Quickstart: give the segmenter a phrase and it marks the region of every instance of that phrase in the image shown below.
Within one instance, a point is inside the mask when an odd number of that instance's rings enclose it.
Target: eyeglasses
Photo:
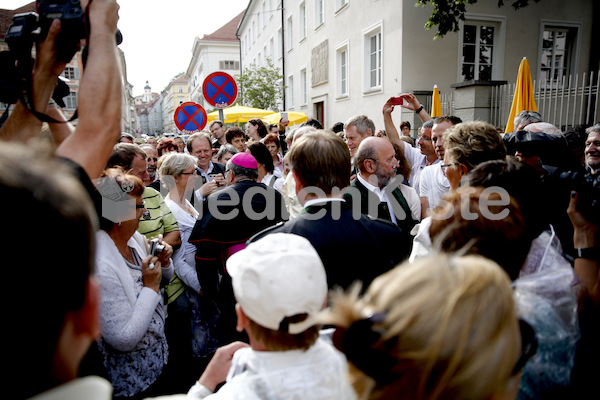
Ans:
[[[153,158],[149,157],[147,158],[147,162],[153,161],[156,162],[158,161],[158,158],[156,157]]]
[[[458,163],[456,162],[454,163],[447,164],[443,164],[442,163],[441,168],[444,173],[448,167],[457,166],[461,164],[462,163]]]
[[[192,171],[194,172],[182,172],[181,175],[197,175],[199,174],[197,170]]]
[[[145,203],[143,200],[142,203],[138,205],[136,204],[135,208],[138,209],[144,209],[146,208]]]
[[[389,166],[393,168],[397,168],[399,166],[399,162],[397,159],[394,163],[390,163],[371,158],[367,158],[369,159],[376,162],[377,163],[381,163]]]
[[[430,137],[423,136],[419,135],[418,137],[417,135],[417,141],[419,140],[430,141],[433,139]]]
[[[511,374],[514,375],[518,374],[524,367],[527,362],[534,356],[537,350],[538,344],[534,329],[530,324],[523,320],[519,318],[519,327],[521,339],[521,351],[518,359],[515,365]]]

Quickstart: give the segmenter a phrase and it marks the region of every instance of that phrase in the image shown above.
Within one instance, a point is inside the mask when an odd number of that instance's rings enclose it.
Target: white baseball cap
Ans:
[[[231,256],[227,261],[227,270],[231,277],[235,297],[245,314],[252,320],[263,327],[277,331],[284,318],[306,313],[308,318],[298,323],[290,323],[287,331],[291,334],[299,334],[317,323],[316,316],[322,309],[325,303],[328,289],[325,269],[318,253],[307,239],[297,235],[285,233],[274,233],[250,244],[244,249]]]

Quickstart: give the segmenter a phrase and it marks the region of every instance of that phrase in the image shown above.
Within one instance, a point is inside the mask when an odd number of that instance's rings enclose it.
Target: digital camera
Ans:
[[[165,247],[164,245],[160,244],[158,239],[156,237],[155,239],[151,239],[149,245],[149,255],[156,256],[163,251],[164,251]]]

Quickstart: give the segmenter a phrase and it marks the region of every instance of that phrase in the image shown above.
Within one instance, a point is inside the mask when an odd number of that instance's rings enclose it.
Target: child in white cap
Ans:
[[[229,258],[227,262],[227,269],[232,278],[232,284],[236,300],[237,330],[247,332],[250,345],[238,342],[220,348],[197,383],[189,390],[188,397],[239,399],[355,399],[355,394],[347,379],[347,361],[330,343],[319,338],[319,326],[316,317],[326,304],[328,290],[325,270],[318,254],[307,239],[294,234],[278,233],[270,235],[249,245]],[[217,385],[224,381],[228,382],[212,395]]]

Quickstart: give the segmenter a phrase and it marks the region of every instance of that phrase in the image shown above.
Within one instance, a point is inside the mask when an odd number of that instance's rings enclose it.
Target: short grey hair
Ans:
[[[358,115],[351,118],[345,122],[344,126],[344,130],[347,130],[350,126],[354,125],[361,136],[364,136],[369,128],[371,131],[371,135],[374,135],[376,132],[375,125],[373,121],[365,115]]]
[[[238,153],[238,151],[233,145],[229,144],[223,144],[219,149],[216,156],[218,161],[223,155],[224,155],[229,152],[229,153],[234,154]]]
[[[600,133],[600,123],[597,124],[587,128],[585,131],[586,135],[588,135],[588,136],[592,133],[597,132],[595,133]]]
[[[532,123],[542,122],[542,118],[540,114],[535,111],[530,111],[524,110],[515,116],[514,121],[514,127],[516,130],[518,126],[522,124],[528,125]]]

